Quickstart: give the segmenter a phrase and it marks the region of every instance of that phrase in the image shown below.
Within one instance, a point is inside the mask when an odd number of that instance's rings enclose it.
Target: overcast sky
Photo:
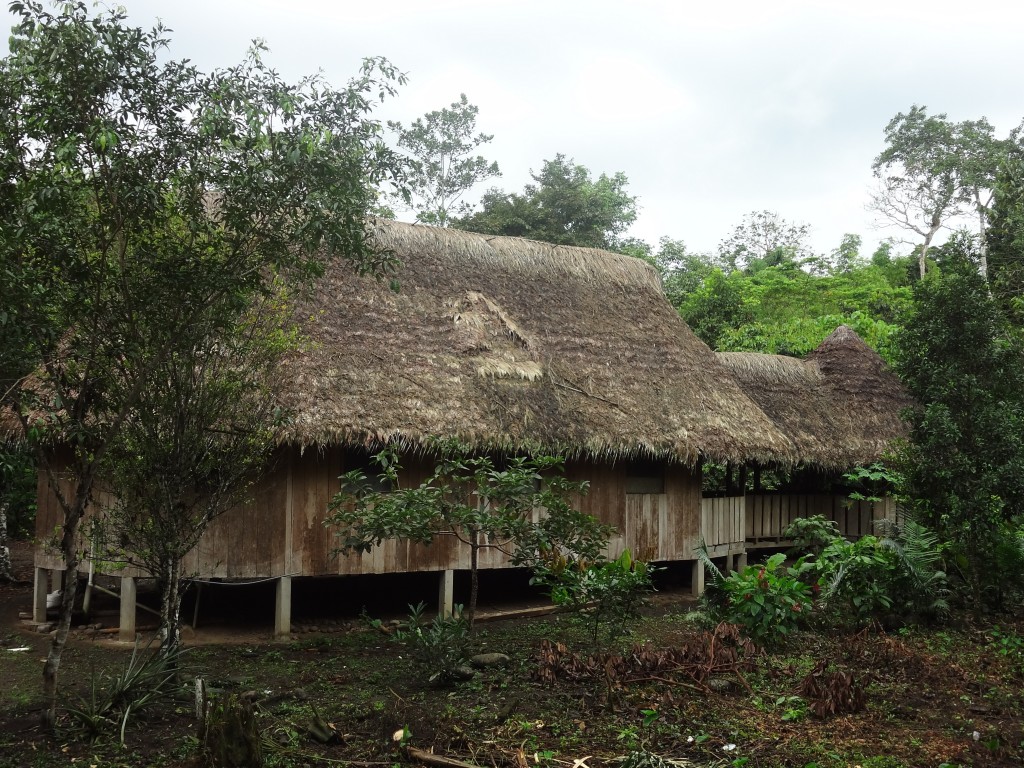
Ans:
[[[173,29],[171,55],[192,58],[203,70],[238,62],[252,38],[262,37],[272,49],[268,61],[290,80],[321,69],[338,86],[354,75],[363,56],[386,56],[410,77],[399,96],[378,110],[380,118],[407,121],[455,101],[463,91],[480,109],[478,128],[495,136],[485,155],[499,162],[504,176],[494,184],[512,192],[529,181],[529,171],[561,151],[597,173],[624,171],[641,206],[633,234],[655,243],[661,235],[684,240],[692,250],[714,250],[750,210],[770,209],[793,221],[811,224],[814,247],[831,251],[846,231],[863,235],[867,252],[888,232],[875,230],[865,206],[871,182],[870,162],[882,150],[882,130],[891,117],[917,103],[957,120],[988,117],[1002,137],[1024,117],[1021,76],[1024,71],[1024,4],[1016,0],[960,2],[898,0],[682,2],[391,0],[332,2],[325,0],[126,0],[131,21],[148,28],[158,17]]]

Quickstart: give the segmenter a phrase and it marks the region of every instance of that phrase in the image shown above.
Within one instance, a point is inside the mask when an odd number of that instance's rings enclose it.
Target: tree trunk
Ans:
[[[978,203],[979,228],[979,270],[982,277],[988,280],[987,247],[987,214],[979,200]]]
[[[181,565],[179,560],[173,559],[162,567],[163,584],[160,613],[161,617],[161,623],[158,636],[161,644],[161,653],[165,655],[172,653],[180,645],[180,610],[181,600],[180,581]]]
[[[57,691],[58,675],[62,654],[68,636],[78,585],[78,571],[79,559],[76,546],[77,533],[84,511],[84,501],[75,507],[71,514],[66,517],[61,542],[61,549],[65,566],[62,583],[63,594],[57,626],[43,670],[43,691],[45,706],[41,713],[41,724],[44,730],[53,731],[56,719]]]
[[[0,580],[7,581],[13,581],[14,577],[8,544],[7,525],[7,506],[6,502],[0,501]]]
[[[924,278],[926,274],[926,256],[929,249],[933,234],[929,233],[921,247],[919,254],[919,272],[920,278]]]
[[[252,705],[232,693],[205,707],[204,719],[200,727],[200,745],[204,764],[210,768],[260,768],[264,763],[259,731]]]
[[[478,593],[478,558],[480,545],[479,538],[479,531],[474,528],[471,532],[471,539],[470,543],[471,549],[471,585],[468,612],[468,616],[469,630],[472,631],[474,625]]]

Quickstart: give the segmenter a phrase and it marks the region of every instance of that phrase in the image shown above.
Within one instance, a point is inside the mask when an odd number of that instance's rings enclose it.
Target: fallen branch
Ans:
[[[427,765],[435,766],[438,768],[480,768],[477,765],[456,759],[434,754],[412,746],[407,746],[407,754],[412,758]]]

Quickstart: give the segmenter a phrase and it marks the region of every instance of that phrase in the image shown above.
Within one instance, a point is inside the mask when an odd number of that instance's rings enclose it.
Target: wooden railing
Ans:
[[[745,537],[748,548],[784,546],[790,542],[783,538],[783,531],[794,519],[820,515],[835,521],[843,535],[852,538],[875,533],[875,521],[882,519],[895,519],[895,501],[889,497],[879,502],[853,500],[842,496],[827,494],[760,494],[746,496]]]
[[[713,557],[723,556],[744,551],[745,545],[745,530],[746,504],[743,496],[705,498],[701,499],[701,524],[700,533],[709,553]]]

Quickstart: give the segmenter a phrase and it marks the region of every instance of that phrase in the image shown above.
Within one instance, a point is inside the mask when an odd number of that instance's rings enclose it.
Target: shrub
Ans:
[[[793,541],[793,546],[790,552],[795,554],[808,552],[816,556],[831,544],[842,539],[842,535],[836,522],[821,515],[814,515],[809,517],[796,519],[785,528],[782,535],[784,539],[789,539]]]
[[[816,575],[822,584],[821,605],[840,622],[861,626],[888,613],[897,613],[903,616],[941,614],[949,607],[946,601],[946,575],[942,569],[938,538],[934,533],[911,521],[899,527],[890,524],[888,535],[881,538],[869,535],[852,542],[840,538],[826,546],[809,571]]]
[[[720,578],[719,583],[727,599],[717,607],[708,608],[720,619],[738,625],[746,636],[760,646],[767,648],[776,646],[795,629],[812,606],[812,587],[797,578],[807,568],[803,559],[798,560],[791,569],[784,568],[785,554],[772,555],[764,565],[751,565],[742,570]]]
[[[440,614],[428,623],[422,617],[427,604],[421,602],[415,606],[410,605],[408,629],[396,632],[395,639],[406,644],[410,649],[414,660],[424,671],[429,681],[446,684],[458,679],[458,668],[464,665],[468,656],[469,623],[462,615],[462,605],[457,605],[452,616],[448,618]]]
[[[858,625],[866,623],[879,613],[888,611],[894,605],[890,594],[898,569],[897,558],[892,550],[881,547],[876,536],[867,535],[853,542],[838,540],[827,546],[814,564],[814,570],[819,576],[823,585],[821,598],[823,607],[834,613],[838,613],[842,619]]]
[[[553,567],[537,570],[533,582],[550,586],[552,601],[558,605],[565,605],[579,611],[586,618],[592,642],[597,644],[603,626],[609,642],[621,635],[639,618],[639,613],[653,587],[651,579],[655,569],[644,562],[634,559],[628,549],[615,560],[571,564],[563,561]]]
[[[144,657],[139,652],[139,643],[137,640],[131,656],[120,672],[114,674],[94,672],[91,677],[89,696],[79,698],[78,704],[67,706],[75,730],[90,739],[95,739],[107,732],[117,730],[121,744],[125,744],[125,731],[131,716],[159,701],[172,697],[183,689],[178,679],[181,658],[185,651],[179,647],[165,653],[157,648]]]

